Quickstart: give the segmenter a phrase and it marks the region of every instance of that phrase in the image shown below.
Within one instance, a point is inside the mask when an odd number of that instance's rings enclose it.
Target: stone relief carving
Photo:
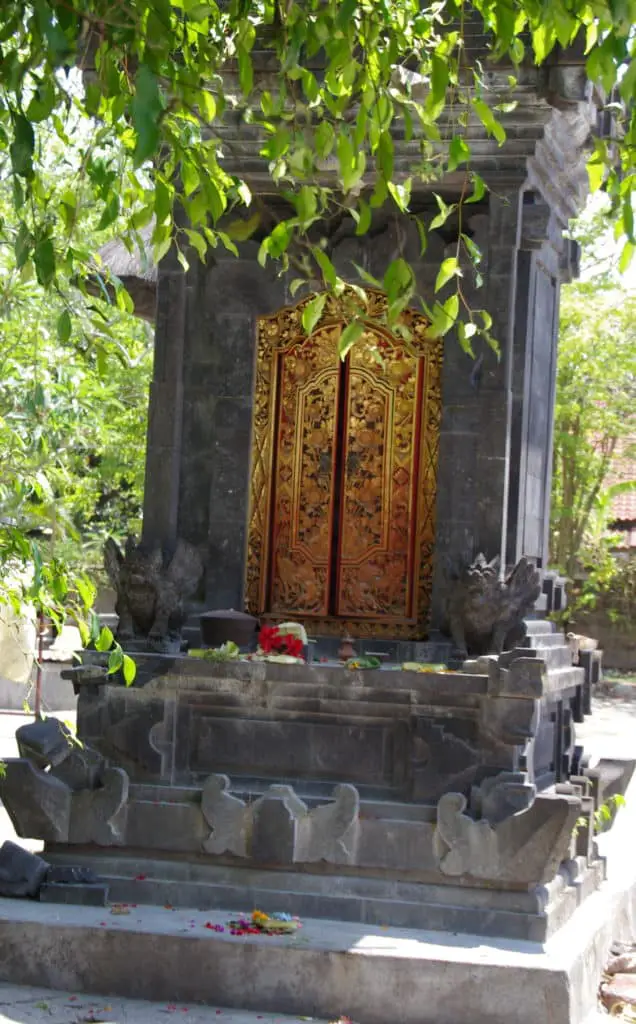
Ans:
[[[119,617],[118,640],[123,644],[138,641],[157,651],[179,650],[181,629],[185,620],[185,601],[195,592],[204,570],[197,549],[180,539],[171,558],[166,558],[159,547],[148,547],[137,543],[135,538],[129,536],[123,553],[111,537],[106,542],[104,552],[105,569],[117,594],[116,611]]]
[[[324,861],[332,863],[352,863],[355,857],[359,823],[359,796],[355,786],[344,784],[335,787],[332,800],[310,810],[289,785],[273,785],[251,805],[229,793],[230,781],[226,775],[212,775],[204,784],[201,800],[202,814],[213,832],[202,844],[206,852],[218,855],[228,852],[240,857],[250,857],[262,863],[294,863]]]
[[[413,799],[420,801],[435,801],[450,788],[463,789],[468,784],[472,782],[480,763],[479,753],[466,742],[447,731],[441,726],[420,718],[416,723],[412,749]]]
[[[528,809],[509,816],[494,825],[486,819],[476,820],[467,813],[467,800],[461,793],[446,793],[437,805],[437,822],[433,838],[433,852],[439,868],[445,875],[496,882],[510,881],[526,884],[546,883],[556,872],[561,862],[567,858],[572,846],[572,835],[581,807],[581,800],[575,797],[544,795],[537,797]]]
[[[250,825],[251,811],[245,801],[233,796],[229,793],[230,781],[226,775],[212,775],[206,781],[202,789],[201,808],[204,818],[212,830],[210,836],[203,842],[203,847],[206,852],[219,855],[228,852],[240,857],[248,856],[247,844]]]
[[[520,642],[524,636],[523,619],[532,609],[541,592],[541,579],[539,571],[528,559],[522,558],[506,578],[500,578],[500,559],[496,558],[489,562],[482,553],[475,560],[455,574],[451,584],[447,607],[447,626],[459,655],[464,657],[498,653]]]
[[[472,789],[470,800],[471,810],[481,818],[486,820],[492,825],[496,825],[512,815],[526,810],[531,806],[536,796],[536,786],[530,782],[527,772],[501,772],[482,781],[481,785]]]
[[[89,843],[105,846],[123,843],[127,816],[129,783],[128,775],[121,768],[107,768],[104,758],[86,745],[80,748],[73,743],[64,725],[56,718],[31,723],[18,729],[20,753],[28,755],[5,761],[5,775],[0,780],[0,796],[19,836],[26,838],[37,838],[52,842]]]

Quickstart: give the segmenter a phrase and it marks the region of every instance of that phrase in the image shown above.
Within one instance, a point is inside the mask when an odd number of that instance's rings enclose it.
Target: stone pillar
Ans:
[[[273,312],[285,303],[284,285],[271,272],[263,270],[256,261],[256,243],[246,244],[240,258],[220,258],[210,267],[197,267],[196,281],[190,293],[187,314],[188,342],[184,356],[184,379],[185,389],[181,492],[178,518],[182,536],[202,547],[206,568],[206,605],[210,608],[243,608],[247,522],[250,494],[249,487],[257,316]]]
[[[275,311],[285,302],[285,287],[272,271],[262,269],[256,261],[257,243],[244,244],[239,259],[219,250],[205,267],[194,253],[188,253],[190,268],[186,275],[171,254],[160,265],[154,377],[151,388],[144,518],[144,539],[170,546],[178,536],[197,546],[206,565],[205,600],[207,608],[242,608],[245,570],[246,531],[249,500],[250,453],[257,316]]]
[[[555,222],[548,206],[528,194],[524,208],[522,240],[518,260],[518,289],[513,372],[513,409],[511,443],[511,465],[507,559],[511,564],[526,554],[545,568],[548,557],[554,409],[556,381],[560,275],[559,253],[562,246],[561,229]]]
[[[501,353],[499,360],[490,350],[485,350],[480,385],[479,437],[475,465],[475,548],[491,558],[498,553],[505,563],[508,527],[509,476],[511,445],[512,390],[515,326],[517,311],[517,257],[520,240],[522,208],[522,192],[519,184],[505,188],[500,185],[490,194],[486,277],[487,281],[483,304],[493,318],[492,335],[499,342]]]
[[[183,402],[183,358],[186,330],[186,276],[171,253],[158,267],[157,301],[153,377],[150,388],[143,518],[143,539],[150,544],[172,545],[177,538]]]

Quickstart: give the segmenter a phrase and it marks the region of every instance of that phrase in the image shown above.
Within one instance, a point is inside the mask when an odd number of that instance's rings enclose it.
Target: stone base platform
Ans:
[[[306,919],[300,932],[288,937],[237,936],[207,928],[206,924],[225,926],[236,906],[223,911],[172,910],[168,907],[132,906],[128,915],[112,916],[106,908],[55,907],[26,901],[0,900],[0,981],[132,998],[213,1004],[240,1009],[332,1019],[347,1013],[357,1024],[490,1024],[532,1024],[548,1020],[553,1024],[580,1024],[595,1011],[598,986],[612,941],[633,941],[636,934],[636,862],[633,856],[633,838],[636,833],[636,779],[632,780],[612,828],[597,838],[599,853],[605,860],[607,877],[601,888],[585,899],[562,928],[545,943],[492,939],[481,936],[389,928],[371,924]]]

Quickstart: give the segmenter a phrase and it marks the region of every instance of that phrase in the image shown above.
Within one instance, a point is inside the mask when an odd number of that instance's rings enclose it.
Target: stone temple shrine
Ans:
[[[386,298],[369,289],[369,329],[342,362],[336,348],[343,323],[331,302],[309,335],[300,320],[312,289],[292,297],[288,278],[258,264],[259,234],[240,245],[238,259],[218,249],[204,266],[194,257],[186,274],[172,254],[145,273],[112,245],[104,256],[129,287],[139,314],[155,321],[155,363],[151,387],[142,547],[110,555],[120,582],[120,635],[139,665],[133,687],[106,673],[99,655],[88,653],[74,674],[81,748],[38,722],[20,737],[21,757],[8,763],[0,794],[20,836],[44,839],[47,862],[92,867],[116,901],[297,915],[341,922],[474,936],[474,943],[544,944],[557,935],[603,883],[605,868],[594,835],[594,810],[627,785],[631,767],[613,761],[592,765],[576,741],[575,727],[590,711],[594,656],[573,664],[573,650],[547,614],[564,606],[564,582],[547,570],[553,414],[560,287],[577,269],[577,250],[565,231],[587,196],[586,154],[601,102],[587,81],[581,54],[557,52],[543,68],[521,68],[501,148],[475,120],[468,128],[474,168],[489,186],[485,198],[465,208],[463,228],[482,249],[483,289],[464,279],[467,301],[490,312],[502,358],[486,346],[467,357],[453,337],[431,338],[426,318],[415,307],[404,314],[409,340],[377,325]],[[356,281],[356,265],[380,280],[390,261],[402,254],[416,270],[418,294],[430,300],[440,263],[455,251],[458,226],[452,219],[431,236],[424,255],[411,218],[388,208],[375,211],[370,233],[358,238],[353,220],[324,226],[328,254],[343,278]],[[308,635],[304,662],[196,659],[181,649],[180,638],[200,649],[199,615],[217,637],[254,651],[256,624],[300,623]],[[228,123],[228,170],[240,174],[258,196],[270,188],[253,128]],[[450,1021],[424,993],[417,1007],[394,1017],[380,993],[374,1006],[352,994],[349,1013],[367,1023]],[[575,995],[566,969],[559,1021],[580,1020],[594,994]],[[303,1000],[281,981],[260,1006],[276,1011],[305,1012]],[[489,102],[509,100],[508,68],[488,65]],[[458,200],[465,176],[457,172],[437,186],[447,203]],[[435,208],[433,193],[420,185],[411,202],[415,213]],[[499,1019],[485,1012],[486,989],[470,994],[475,1021]],[[410,143],[395,137],[397,175],[410,165]],[[328,997],[331,967],[325,966],[325,994],[314,997],[315,1013],[333,1012]],[[187,622],[182,635],[170,636],[177,610]],[[283,209],[280,197],[267,194],[269,209]]]

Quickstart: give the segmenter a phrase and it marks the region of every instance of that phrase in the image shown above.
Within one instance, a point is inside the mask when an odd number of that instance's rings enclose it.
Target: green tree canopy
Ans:
[[[148,386],[152,355],[150,327],[116,304],[82,294],[74,285],[73,268],[58,267],[54,286],[45,290],[38,281],[32,260],[19,267],[16,252],[24,222],[14,208],[9,181],[0,181],[0,221],[6,244],[0,250],[0,596],[10,596],[16,604],[23,598],[52,610],[63,605],[73,587],[91,596],[91,588],[82,585],[81,576],[86,569],[100,564],[102,543],[107,533],[124,534],[141,516]],[[63,150],[54,138],[47,154],[48,170],[42,179],[50,204],[55,208],[74,186],[79,142]],[[100,212],[88,203],[82,231],[83,258],[93,259],[101,232],[95,231]],[[60,247],[66,231],[62,217],[51,219],[51,246]],[[23,593],[17,584],[19,578],[27,582]],[[120,306],[126,306],[124,295],[120,293]],[[97,279],[92,286],[100,294]]]
[[[466,170],[465,202],[482,196],[485,184],[472,173],[468,125],[475,118],[500,145],[505,139],[506,98],[489,90],[488,60],[504,62],[512,90],[519,67],[544,61],[557,49],[576,43],[585,49],[589,77],[609,95],[615,87],[628,108],[617,144],[596,140],[590,168],[594,186],[604,181],[621,220],[626,263],[634,247],[632,200],[636,146],[636,110],[631,106],[636,80],[636,0],[439,0],[426,5],[413,0],[118,0],[4,0],[0,12],[0,143],[21,223],[15,246],[18,266],[32,264],[39,283],[50,286],[62,271],[81,278],[86,269],[80,229],[86,203],[99,207],[99,227],[105,231],[122,215],[131,234],[154,218],[153,244],[159,258],[174,238],[175,213],[185,244],[203,258],[209,246],[234,247],[236,240],[257,229],[261,209],[243,180],[223,168],[233,125],[263,162],[263,192],[280,192],[289,203],[289,213],[260,224],[260,259],[294,260],[300,275],[337,290],[345,288],[311,229],[320,219],[344,209],[355,219],[361,235],[370,228],[372,207],[388,203],[407,211],[412,189],[424,181],[430,189],[458,168]],[[73,188],[54,205],[43,177],[50,131],[66,146],[79,118],[88,126]],[[437,288],[455,282],[456,292],[431,310],[436,332],[448,330],[461,310],[460,255],[478,258],[469,238],[460,238],[457,255],[444,261]],[[414,280],[408,264],[399,257],[388,268],[383,284],[390,296],[389,315],[396,317],[413,296]],[[466,309],[470,323],[459,331],[466,348],[477,329],[488,333],[488,316],[476,321]],[[396,168],[394,136],[411,143],[411,165]],[[475,32],[487,33],[487,53],[477,60],[470,48]],[[54,238],[53,219],[63,217],[66,236]],[[241,221],[229,227],[227,214],[241,212]],[[442,199],[435,223],[449,214]],[[333,167],[331,184],[325,184],[325,167]]]
[[[607,527],[614,491],[607,487],[617,451],[629,452],[622,445],[636,432],[636,291],[623,283],[617,266],[616,249],[607,227],[606,212],[598,207],[593,215],[582,219],[574,234],[586,245],[588,257],[582,280],[562,289],[556,400],[552,505],[552,561],[572,576],[590,556],[595,560],[594,543]],[[621,487],[636,486],[627,481]]]

